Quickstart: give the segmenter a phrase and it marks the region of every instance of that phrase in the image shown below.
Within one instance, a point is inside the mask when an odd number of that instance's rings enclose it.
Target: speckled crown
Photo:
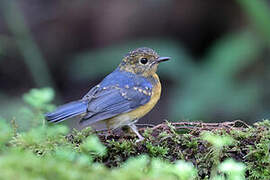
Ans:
[[[141,47],[136,49],[132,51],[131,51],[125,55],[121,64],[124,65],[127,63],[128,60],[132,65],[132,62],[133,58],[141,54],[147,54],[152,55],[158,58],[159,56],[153,49],[146,47]]]

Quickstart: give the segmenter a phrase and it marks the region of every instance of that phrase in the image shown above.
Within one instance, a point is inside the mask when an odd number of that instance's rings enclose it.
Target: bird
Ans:
[[[100,83],[90,89],[90,91],[79,100],[73,101],[58,107],[53,111],[45,114],[45,119],[50,123],[58,123],[74,117],[79,117],[79,125],[82,127],[90,126],[97,130],[113,130],[125,126],[129,126],[132,131],[136,134],[139,139],[136,141],[141,141],[145,138],[139,133],[135,124],[138,120],[152,110],[153,108],[159,100],[161,95],[161,85],[157,71],[158,65],[162,62],[170,60],[170,57],[160,57],[153,49],[145,47],[140,47],[126,54],[117,68],[103,79]]]

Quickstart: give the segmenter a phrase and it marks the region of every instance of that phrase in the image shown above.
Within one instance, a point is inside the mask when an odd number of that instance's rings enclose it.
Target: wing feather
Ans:
[[[131,88],[131,89],[122,88],[111,86],[113,87],[106,88],[106,90],[102,89],[98,92],[96,92],[92,99],[90,101],[88,105],[88,113],[81,119],[80,124],[84,126],[86,125],[90,125],[99,121],[110,118],[123,113],[131,111],[140,106],[145,104],[150,100],[150,96],[148,96],[141,92],[135,90]]]

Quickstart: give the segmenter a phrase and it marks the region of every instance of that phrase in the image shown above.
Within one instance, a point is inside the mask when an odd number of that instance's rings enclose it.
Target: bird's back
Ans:
[[[151,78],[151,79],[128,72],[122,71],[119,68],[112,73],[106,77],[105,77],[103,81],[91,90],[87,94],[83,99],[89,98],[88,113],[84,116],[80,122],[82,126],[87,126],[95,123],[100,121],[110,119],[119,115],[130,112],[146,104],[150,101],[152,96],[153,88],[157,83],[157,81],[160,86],[158,78],[157,80]],[[127,121],[123,119],[123,123]]]

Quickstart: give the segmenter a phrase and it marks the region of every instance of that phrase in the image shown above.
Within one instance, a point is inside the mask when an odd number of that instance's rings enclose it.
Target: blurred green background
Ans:
[[[162,56],[172,56],[172,61],[162,64],[159,68],[159,73],[163,86],[162,98],[155,108],[139,122],[157,124],[167,119],[171,121],[195,121],[220,122],[230,120],[241,119],[249,123],[270,117],[270,55],[269,51],[270,41],[270,1],[238,0],[217,1],[213,0],[198,1],[192,0],[140,0],[90,1],[78,0],[74,1],[52,0],[43,1],[39,0],[18,1],[0,0],[0,116],[8,120],[15,119],[26,126],[32,117],[23,117],[19,114],[27,112],[21,95],[33,88],[52,87],[56,93],[54,103],[58,105],[81,98],[88,90],[105,76],[116,68],[124,54],[135,48],[143,46],[153,48]]]

